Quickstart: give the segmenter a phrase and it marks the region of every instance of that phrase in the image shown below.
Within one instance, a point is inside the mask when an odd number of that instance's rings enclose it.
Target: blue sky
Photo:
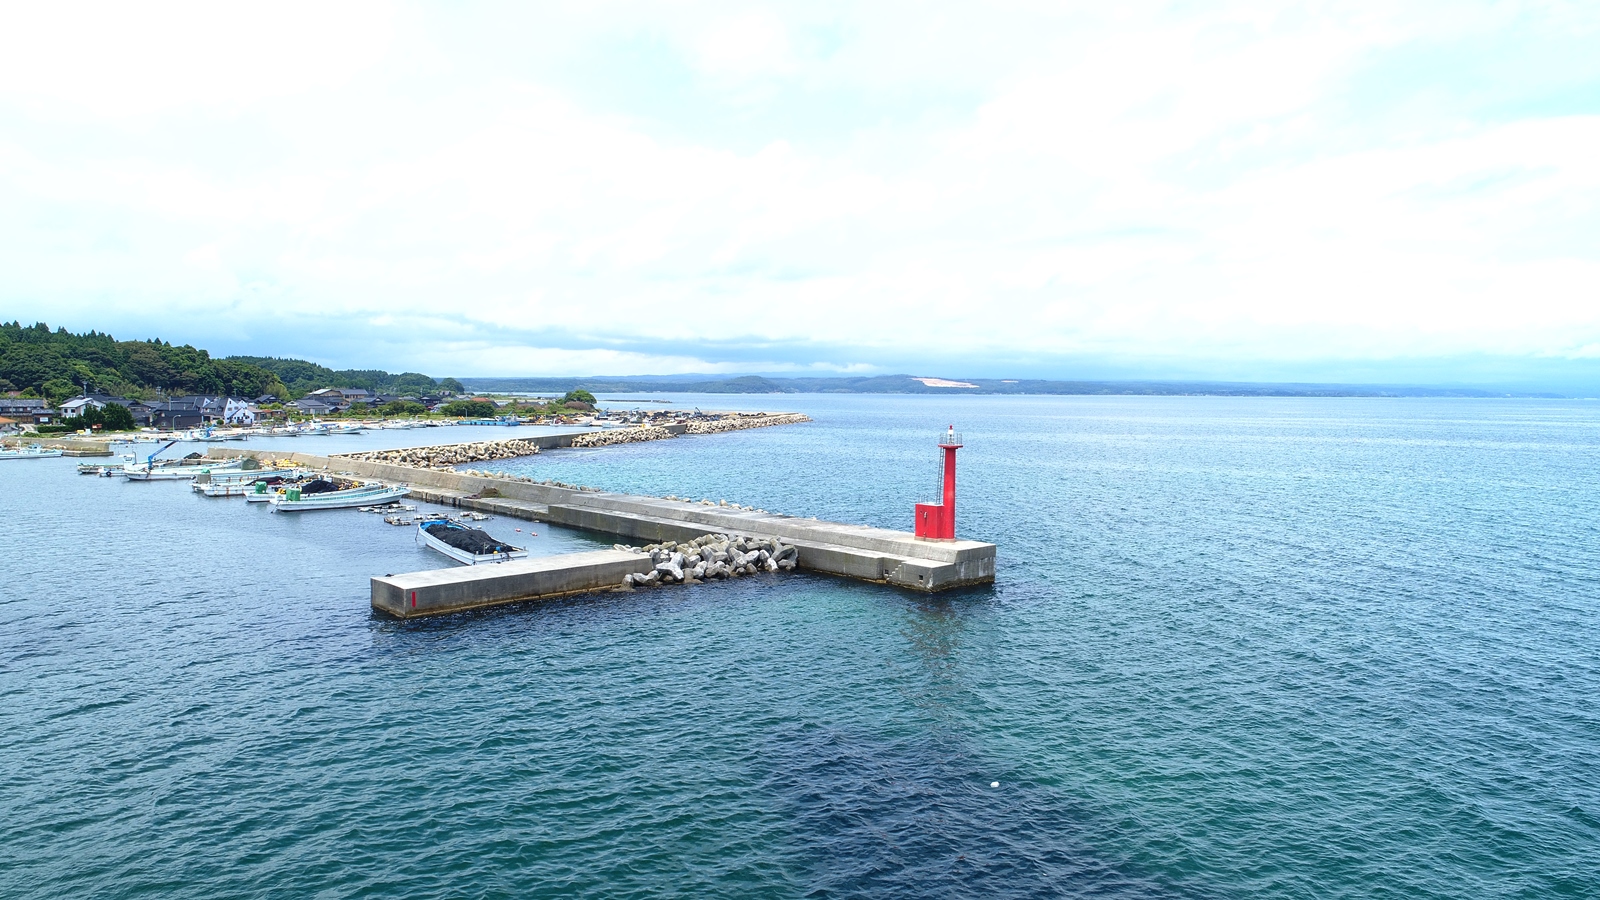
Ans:
[[[1600,4],[1346,3],[590,4],[13,4],[0,13],[0,317],[188,342],[220,352],[300,356],[331,364],[463,375],[761,372],[1600,384],[1600,53]]]

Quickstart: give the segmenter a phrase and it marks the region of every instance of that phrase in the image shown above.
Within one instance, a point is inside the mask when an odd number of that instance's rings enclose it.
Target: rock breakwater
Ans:
[[[712,434],[747,429],[808,422],[812,421],[808,415],[796,413],[777,414],[771,413],[737,413],[713,417],[709,416],[690,418],[685,422],[687,434]]]
[[[654,567],[650,572],[626,575],[622,587],[627,589],[665,584],[694,584],[709,580],[736,578],[766,572],[792,571],[798,565],[798,549],[774,539],[720,534],[707,534],[689,541],[652,544],[640,548],[617,544],[613,548],[649,555]]]
[[[629,443],[649,441],[671,438],[675,436],[673,432],[664,427],[650,426],[638,426],[612,429],[582,433],[573,438],[571,447],[580,449],[602,447]]]
[[[480,442],[380,451],[374,451],[339,454],[343,458],[437,470],[450,470],[459,465],[484,461],[514,458],[540,453],[537,442],[515,439],[509,440]]]

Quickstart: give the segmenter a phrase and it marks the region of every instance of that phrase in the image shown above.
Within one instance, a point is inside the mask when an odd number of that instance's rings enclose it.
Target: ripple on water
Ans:
[[[657,494],[722,498],[793,513],[905,528],[910,502],[935,490],[930,432],[954,420],[963,430],[961,528],[1001,543],[997,586],[930,598],[808,575],[502,608],[403,624],[372,617],[365,603],[369,575],[438,566],[403,530],[355,513],[291,519],[164,485],[77,478],[67,460],[0,469],[0,520],[25,524],[1,553],[0,786],[7,822],[0,887],[3,897],[336,895],[871,896],[1407,897],[1600,896],[1600,736],[1597,601],[1600,596],[1600,406],[1571,402],[775,396],[691,398],[698,406],[796,408],[816,423],[485,464],[542,478]],[[606,544],[610,540],[544,527],[534,545],[541,554]]]

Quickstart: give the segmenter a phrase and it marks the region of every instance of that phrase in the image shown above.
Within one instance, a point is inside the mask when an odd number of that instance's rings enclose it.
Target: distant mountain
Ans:
[[[502,393],[561,393],[579,388],[598,393],[815,393],[1168,395],[1294,397],[1560,397],[1553,393],[1505,391],[1488,388],[1445,386],[1135,381],[1067,381],[1032,379],[948,378],[902,375],[851,377],[690,376],[667,376],[534,378],[461,378],[461,382],[471,391]]]

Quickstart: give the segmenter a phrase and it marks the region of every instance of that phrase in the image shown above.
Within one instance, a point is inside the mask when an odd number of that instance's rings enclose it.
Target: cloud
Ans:
[[[295,355],[308,340],[274,323],[301,318],[347,338],[315,348],[345,364],[467,372],[452,353],[497,372],[624,369],[660,372],[886,366],[912,359],[967,360],[973,375],[1016,360],[1068,374],[1088,360],[1172,360],[1235,377],[1344,360],[1585,356],[1600,340],[1600,113],[1562,99],[1596,89],[1600,68],[1570,36],[1600,33],[1587,6],[1216,4],[1186,12],[1160,4],[1018,4],[995,8],[697,5],[673,11],[615,3],[554,9],[365,5],[255,9],[200,5],[15,7],[0,15],[0,291],[8,315],[85,328],[132,321],[145,333]],[[1506,62],[1489,98],[1480,74],[1498,52]],[[1544,50],[1542,67],[1513,65]]]

